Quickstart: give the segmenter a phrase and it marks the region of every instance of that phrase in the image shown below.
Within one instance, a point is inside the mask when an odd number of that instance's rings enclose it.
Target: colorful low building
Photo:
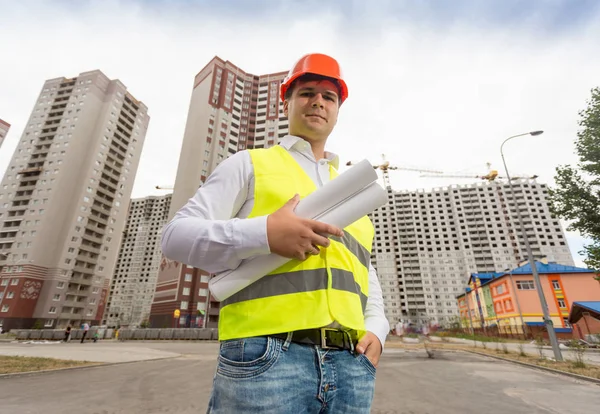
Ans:
[[[569,317],[569,322],[573,327],[573,337],[584,340],[592,344],[600,344],[600,301],[578,301],[573,303]]]
[[[465,293],[457,297],[462,326],[477,329],[496,327],[503,333],[524,333],[523,326],[535,327],[543,324],[543,315],[538,293],[535,286],[531,266],[527,264],[510,271],[491,273],[475,273],[470,275]],[[600,301],[600,285],[596,279],[598,273],[594,270],[551,263],[536,262],[536,267],[552,321],[558,333],[571,333],[571,327],[569,320],[570,311],[575,301]]]

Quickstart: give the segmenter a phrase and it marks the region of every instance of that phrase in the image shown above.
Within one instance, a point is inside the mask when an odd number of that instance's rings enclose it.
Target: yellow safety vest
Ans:
[[[222,302],[219,319],[219,339],[224,340],[273,334],[324,327],[335,321],[345,328],[358,331],[359,338],[365,333],[364,312],[368,296],[368,270],[374,234],[374,228],[369,218],[365,216],[344,229],[343,237],[333,237],[329,247],[321,250],[321,255],[311,256],[304,262],[294,259]],[[248,218],[267,215],[276,211],[297,193],[303,198],[317,189],[315,184],[289,153],[282,147],[278,145],[268,149],[249,150],[254,169],[255,185],[254,206]],[[333,180],[339,174],[330,165],[330,176]]]

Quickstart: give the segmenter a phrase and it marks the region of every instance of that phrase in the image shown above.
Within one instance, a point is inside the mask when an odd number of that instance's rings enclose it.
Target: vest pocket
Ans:
[[[281,351],[281,343],[277,339],[269,337],[254,337],[249,338],[230,340],[222,342],[218,359],[217,373],[225,377],[241,379],[246,378],[251,378],[261,374],[268,370],[277,360]]]

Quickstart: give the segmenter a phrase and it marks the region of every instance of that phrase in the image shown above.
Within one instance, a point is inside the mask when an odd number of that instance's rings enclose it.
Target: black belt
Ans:
[[[357,342],[356,336],[356,332],[352,331],[342,331],[337,329],[325,328],[318,329],[316,329],[293,331],[291,341],[293,342],[311,345],[316,345],[324,349],[347,349],[353,351]],[[280,334],[274,334],[269,336],[286,340],[289,333],[282,333]]]

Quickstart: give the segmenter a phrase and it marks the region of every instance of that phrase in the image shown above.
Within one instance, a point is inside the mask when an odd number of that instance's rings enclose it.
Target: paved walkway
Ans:
[[[106,359],[93,353],[114,355],[121,353],[148,356],[178,354],[178,358],[66,371],[0,379],[0,414],[29,413],[61,414],[67,412],[106,414],[171,413],[186,414],[206,412],[219,344],[199,342],[150,342],[130,343],[109,342],[97,344],[35,345],[35,350],[55,349],[66,355],[70,349],[81,349],[88,353],[88,360]],[[528,414],[533,413],[572,414],[595,413],[600,405],[600,390],[598,386],[488,358],[460,352],[436,351],[435,359],[428,359],[423,351],[409,351],[390,347],[380,361],[372,413],[429,414]],[[5,349],[7,344],[0,344],[0,350]]]

